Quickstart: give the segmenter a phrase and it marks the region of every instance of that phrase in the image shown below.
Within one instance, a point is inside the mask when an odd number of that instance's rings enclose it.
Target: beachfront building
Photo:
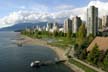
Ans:
[[[83,21],[79,18],[81,17],[76,16],[74,18],[73,16],[72,23],[72,29],[73,33],[76,33],[78,30],[82,22]]]
[[[102,27],[103,28],[99,29],[99,34],[102,36],[108,36],[108,16],[106,15],[107,16],[103,16],[102,19]]]
[[[59,27],[58,28],[58,23],[54,22],[53,25],[53,29],[52,27],[54,33],[55,30],[56,31],[58,31]]]
[[[64,20],[64,33],[72,33],[72,19],[71,21],[68,17],[68,19]]]
[[[102,26],[103,28],[108,27],[108,16],[106,15],[107,16],[103,16],[102,19]]]
[[[102,29],[102,19],[100,18],[98,18],[98,29]]]
[[[98,32],[98,8],[97,8],[94,6],[89,6],[91,7],[87,9],[87,36],[91,34],[93,34],[93,36],[96,36]]]
[[[64,32],[64,28],[59,28],[59,32]]]
[[[46,30],[47,31],[51,31],[49,30],[53,28],[53,23],[47,23]]]
[[[44,25],[42,28],[42,31],[45,31],[46,29],[46,27]]]

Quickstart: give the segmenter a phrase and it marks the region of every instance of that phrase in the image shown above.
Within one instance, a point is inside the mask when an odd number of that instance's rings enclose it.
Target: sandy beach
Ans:
[[[60,60],[67,60],[68,59],[64,52],[64,50],[60,48],[52,46],[47,44],[47,41],[40,39],[35,39],[25,36],[20,36],[23,37],[23,40],[19,40],[22,44],[33,45],[38,45],[50,48],[51,49],[55,52]]]
[[[83,72],[83,71],[74,65],[68,62],[68,59],[66,55],[64,54],[66,53],[65,50],[64,50],[61,48],[55,47],[47,44],[47,41],[40,39],[35,39],[22,35],[21,34],[21,38],[24,38],[21,40],[16,41],[19,42],[20,42],[25,45],[25,44],[30,45],[37,45],[47,47],[51,49],[55,52],[59,59],[60,60],[67,60],[64,64],[74,71],[77,72]]]

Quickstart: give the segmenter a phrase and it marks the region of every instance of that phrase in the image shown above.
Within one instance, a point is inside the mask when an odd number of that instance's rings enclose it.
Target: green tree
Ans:
[[[95,45],[88,55],[87,60],[88,58],[88,61],[96,65],[98,62],[100,51],[99,53],[98,45],[96,43]]]
[[[80,48],[83,44],[84,44],[86,36],[86,29],[84,24],[82,24],[79,29],[76,35],[77,39],[76,37],[76,42]]]
[[[60,37],[64,37],[64,33],[60,31],[59,33],[58,31],[58,36]]]
[[[98,65],[97,63],[98,67],[104,68],[102,67],[104,67],[103,64],[103,60],[105,56],[106,51],[105,53],[105,51],[100,51],[100,52],[99,56],[100,54],[98,61]]]
[[[71,38],[72,34],[72,32],[70,31],[68,31],[67,36],[67,38]]]
[[[90,34],[87,38],[88,44],[90,44],[94,38],[93,34]]]
[[[103,61],[103,63],[105,71],[108,71],[108,51],[107,51]]]
[[[57,37],[58,35],[58,31],[54,31],[53,34],[54,37]]]
[[[83,49],[80,55],[80,59],[83,60],[85,60],[87,56],[87,52],[86,49]]]
[[[83,48],[85,43],[86,35],[86,29],[84,24],[80,24],[82,25],[80,26],[77,33],[76,34],[76,45],[78,46],[74,46],[78,48],[75,49],[75,56],[78,58],[82,59],[83,58],[83,54],[85,53],[82,53],[84,48]]]

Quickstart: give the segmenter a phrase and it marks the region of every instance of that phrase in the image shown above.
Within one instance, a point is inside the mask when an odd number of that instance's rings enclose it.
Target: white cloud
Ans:
[[[71,5],[61,5],[56,7],[55,6],[55,10],[59,11],[63,10],[61,11],[73,9],[75,7]]]
[[[108,5],[108,2],[95,1],[91,1],[93,2],[90,2],[88,6],[94,5],[99,8],[99,17],[103,16],[104,15],[108,15],[108,7],[107,9]]]
[[[66,5],[61,5],[57,7],[55,7],[56,9],[54,10],[58,12],[51,12],[53,13],[49,12],[51,13],[48,12],[48,7],[44,6],[37,7],[35,10],[35,6],[31,8],[33,9],[31,10],[22,10],[15,12],[11,13],[7,16],[4,17],[0,19],[0,28],[13,25],[17,23],[26,22],[33,22],[48,21],[52,21],[50,22],[55,21],[64,23],[63,22],[64,19],[69,17],[72,18],[72,17],[78,15],[76,16],[80,16],[84,21],[86,18],[86,10],[89,6],[94,5],[95,2],[97,8],[98,7],[99,9],[99,15],[100,17],[104,15],[107,15],[108,13],[108,7],[107,9],[108,5],[108,2],[103,2],[99,1],[93,2],[95,1],[92,1],[86,6],[78,8],[73,8],[75,7],[68,5],[70,6]],[[20,8],[25,9],[27,9],[23,6]],[[58,11],[57,10],[58,8]]]
[[[26,9],[26,7],[24,6],[22,6],[18,8],[22,9]]]

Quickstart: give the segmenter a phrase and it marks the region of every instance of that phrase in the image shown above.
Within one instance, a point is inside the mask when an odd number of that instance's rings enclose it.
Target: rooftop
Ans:
[[[93,50],[92,49],[95,45],[96,43],[99,47],[99,51],[100,50],[106,51],[108,48],[108,37],[97,37],[91,42],[92,43],[88,46],[87,51]]]

